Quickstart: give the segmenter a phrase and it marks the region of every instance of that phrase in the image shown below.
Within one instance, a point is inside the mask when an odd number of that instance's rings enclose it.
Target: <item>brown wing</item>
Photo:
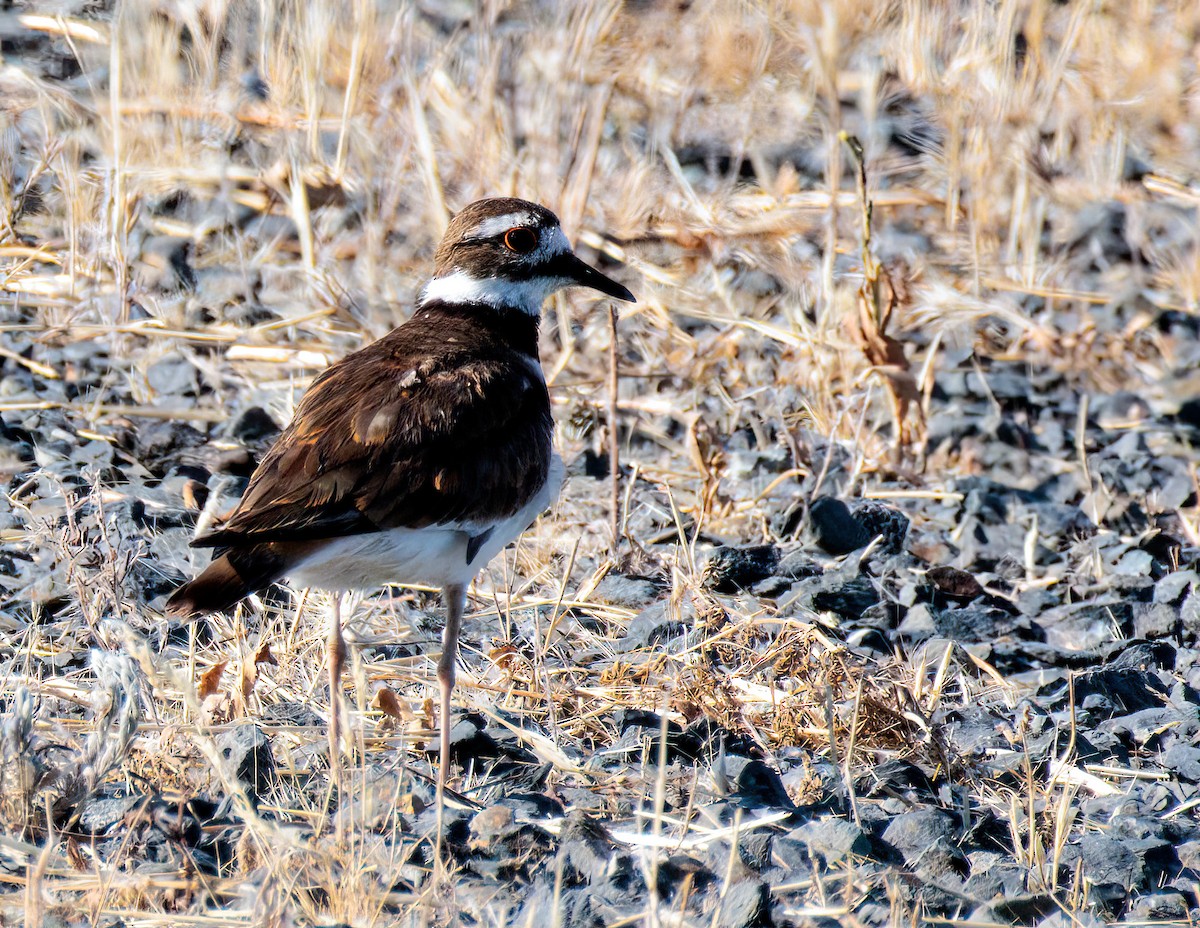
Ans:
[[[551,422],[546,385],[522,356],[513,352],[485,352],[428,343],[436,331],[399,349],[396,338],[386,338],[329,368],[305,394],[294,419],[259,465],[239,506],[221,528],[192,542],[199,546],[225,546],[281,540],[293,541],[457,521],[484,522],[514,514],[546,481],[550,456]]]

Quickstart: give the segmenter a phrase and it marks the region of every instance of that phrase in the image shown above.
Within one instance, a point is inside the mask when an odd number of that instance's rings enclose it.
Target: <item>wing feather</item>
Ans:
[[[222,527],[192,542],[199,547],[313,539],[447,522],[484,523],[516,513],[540,488],[547,477],[552,429],[546,386],[526,361],[511,351],[461,350],[434,352],[419,340],[405,348],[386,338],[329,368],[305,394],[294,418],[256,470],[240,504]]]

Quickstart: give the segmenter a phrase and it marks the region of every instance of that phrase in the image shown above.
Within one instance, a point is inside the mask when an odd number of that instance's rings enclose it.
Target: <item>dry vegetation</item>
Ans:
[[[662,711],[674,725],[705,719],[766,757],[812,758],[813,776],[786,780],[792,801],[813,801],[841,773],[840,794],[881,759],[903,757],[951,779],[957,801],[1007,822],[1020,860],[1067,912],[1090,910],[1082,883],[1060,888],[1052,865],[1075,828],[1069,798],[1097,784],[1030,765],[1015,790],[955,757],[931,720],[939,710],[996,698],[1015,707],[1026,690],[966,651],[858,655],[819,614],[779,598],[717,596],[703,585],[703,555],[710,544],[777,541],[781,514],[813,489],[899,501],[946,496],[949,479],[988,471],[977,444],[935,438],[937,373],[1008,361],[1051,373],[1078,397],[1132,391],[1159,414],[1200,391],[1161,315],[1200,312],[1200,7],[1193,3],[871,2],[264,2],[0,3],[0,416],[38,439],[33,463],[0,446],[3,611],[0,924],[285,925],[550,921],[520,907],[520,892],[453,896],[424,879],[435,624],[434,601],[404,590],[356,604],[350,696],[359,750],[351,795],[334,802],[326,775],[322,597],[270,597],[259,609],[178,630],[161,616],[163,596],[190,569],[187,466],[236,472],[244,445],[227,426],[256,405],[281,421],[324,364],[383,334],[407,313],[450,212],[480,195],[520,195],[555,208],[584,255],[627,283],[641,299],[620,318],[621,544],[611,545],[608,484],[584,473],[583,455],[606,454],[608,312],[578,293],[548,305],[541,341],[565,457],[578,460],[558,506],[476,584],[457,698],[548,770],[525,791],[595,796],[591,809],[654,875],[662,848],[707,849],[741,828],[689,816],[693,769],[661,764],[653,737],[620,777],[586,764],[621,739],[617,709]],[[798,890],[807,905],[776,908],[777,922],[857,921],[860,901],[884,882],[896,924],[923,917],[902,876],[857,875],[851,865]],[[649,647],[623,646],[635,609],[598,595],[610,573],[652,577],[674,629]],[[246,719],[262,723],[278,770],[261,796],[236,771],[223,736]],[[655,895],[637,920],[716,925],[720,912],[662,907]],[[101,843],[80,836],[100,797],[128,796]],[[554,874],[553,823],[527,846],[530,873]],[[484,807],[499,788],[486,770],[458,784]],[[955,528],[911,513],[928,550]],[[1195,497],[1176,515],[1185,543],[1198,544]],[[1017,549],[1029,588],[1056,583]],[[847,132],[863,145],[868,216]],[[351,815],[349,845],[332,839],[329,815]]]

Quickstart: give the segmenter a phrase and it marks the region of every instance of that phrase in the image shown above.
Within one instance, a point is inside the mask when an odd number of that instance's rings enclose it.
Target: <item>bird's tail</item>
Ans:
[[[166,613],[180,618],[193,619],[205,614],[230,610],[242,599],[278,580],[284,575],[288,562],[272,544],[262,544],[246,548],[230,549],[218,556],[194,579],[178,588],[166,602]]]

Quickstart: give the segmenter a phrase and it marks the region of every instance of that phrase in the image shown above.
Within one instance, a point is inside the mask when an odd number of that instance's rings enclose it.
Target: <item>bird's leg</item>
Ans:
[[[440,690],[440,751],[436,795],[437,808],[435,846],[435,866],[440,866],[444,819],[445,788],[450,759],[450,728],[451,698],[455,681],[456,663],[459,635],[465,606],[466,588],[460,584],[447,585],[443,590],[446,618],[442,639],[442,652],[438,662],[437,673]]]
[[[335,593],[332,604],[328,645],[328,666],[330,701],[328,733],[330,754],[330,772],[333,788],[339,802],[342,798],[342,762],[341,751],[342,739],[341,712],[342,708],[341,687],[341,679],[346,657],[346,645],[342,634],[340,610],[341,602],[341,593]]]

